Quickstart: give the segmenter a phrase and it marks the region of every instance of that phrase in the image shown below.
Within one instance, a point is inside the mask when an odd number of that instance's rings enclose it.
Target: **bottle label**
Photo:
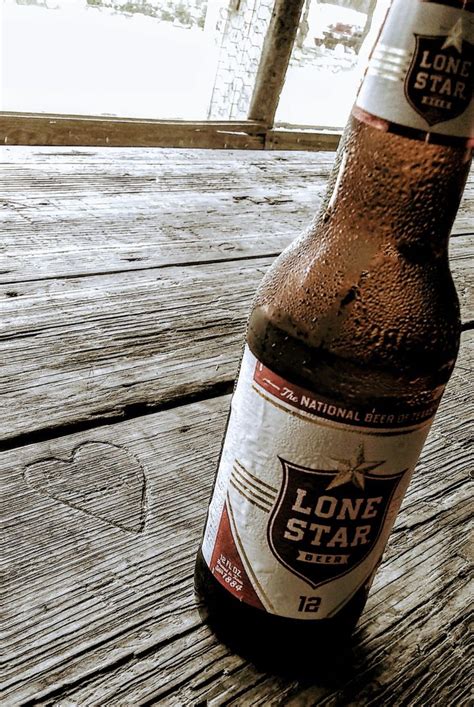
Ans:
[[[387,409],[344,407],[287,381],[264,366],[246,347],[237,386],[231,403],[231,412],[203,540],[203,556],[215,578],[239,600],[270,613],[292,618],[311,619],[329,618],[337,614],[361,587],[368,589],[381,557],[404,494],[429,429],[437,405],[401,413]]]
[[[474,18],[472,12],[461,8],[461,3],[455,0],[393,0],[377,42],[371,54],[366,72],[356,100],[354,115],[361,117],[360,110],[387,122],[385,129],[417,137],[426,136],[426,133],[465,140],[474,137],[474,104],[472,100],[474,81]]]

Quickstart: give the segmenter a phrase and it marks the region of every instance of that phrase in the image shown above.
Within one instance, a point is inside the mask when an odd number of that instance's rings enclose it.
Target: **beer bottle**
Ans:
[[[361,613],[403,497],[457,356],[460,328],[458,302],[448,263],[448,239],[468,174],[473,143],[474,21],[472,0],[393,0],[372,53],[339,149],[329,187],[318,218],[273,264],[256,293],[249,320],[246,343],[195,573],[196,589],[208,611],[208,620],[222,638],[241,651],[258,643],[262,651],[293,651],[320,638],[350,635]]]

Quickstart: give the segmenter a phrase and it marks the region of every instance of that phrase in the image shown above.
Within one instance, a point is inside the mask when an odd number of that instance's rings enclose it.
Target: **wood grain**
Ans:
[[[146,483],[144,471],[138,459],[116,444],[96,442],[84,442],[73,448],[67,457],[61,458],[55,456],[45,457],[26,466],[24,470],[24,479],[28,486],[40,494],[53,499],[69,508],[81,511],[102,521],[114,525],[127,532],[138,533],[143,531],[146,523],[147,509]]]
[[[191,587],[193,562],[202,527],[229,400],[227,396],[1,453],[0,457],[4,488],[7,570],[4,577],[6,624],[3,692],[5,704],[106,705],[164,704],[169,705],[312,705],[316,704],[419,705],[469,704],[469,672],[466,604],[470,563],[467,530],[470,516],[467,498],[471,457],[465,427],[474,410],[468,389],[473,365],[474,333],[464,333],[462,352],[398,519],[385,559],[377,576],[367,608],[361,620],[352,657],[325,675],[298,680],[262,672],[217,642],[196,611]],[[44,460],[69,458],[73,450],[90,443],[119,446],[138,459],[147,480],[147,521],[143,533],[131,534],[99,517],[64,504],[27,483],[27,470]],[[102,464],[108,467],[107,455],[97,454],[88,479],[82,476],[85,497]],[[102,492],[108,515],[112,512],[106,487]],[[120,476],[124,470],[118,463],[113,472]]]
[[[233,381],[242,344],[247,310],[255,288],[271,259],[262,259],[248,263],[223,262],[219,268],[214,265],[198,265],[186,268],[170,268],[82,278],[23,283],[14,289],[18,296],[8,296],[11,286],[0,286],[1,320],[0,344],[2,355],[0,393],[4,406],[2,417],[2,434],[3,438],[78,422],[119,417],[138,404],[143,409],[211,389],[215,384]]]

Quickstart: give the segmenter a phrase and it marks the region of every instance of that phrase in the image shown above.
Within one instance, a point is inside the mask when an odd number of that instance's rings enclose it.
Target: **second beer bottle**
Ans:
[[[259,641],[264,650],[294,650],[317,639],[349,634],[360,616],[402,500],[457,355],[460,329],[458,301],[448,265],[448,239],[469,169],[472,145],[473,25],[472,2],[395,0],[379,37],[341,145],[323,207],[316,222],[277,259],[260,286],[251,309],[245,349],[196,570],[196,588],[208,608],[210,623],[237,649]]]

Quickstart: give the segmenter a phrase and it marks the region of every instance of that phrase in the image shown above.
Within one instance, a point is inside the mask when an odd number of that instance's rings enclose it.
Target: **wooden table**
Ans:
[[[351,660],[328,680],[287,678],[261,671],[219,644],[196,611],[192,589],[192,573],[242,341],[249,300],[268,265],[307,223],[319,204],[334,155],[330,153],[288,153],[134,149],[2,148],[0,185],[1,251],[1,451],[6,549],[4,596],[6,619],[2,704],[107,705],[435,705],[468,705],[469,665],[467,645],[469,474],[472,464],[468,429],[473,339],[472,258],[474,195],[472,177],[451,238],[452,265],[462,306],[464,329],[460,358],[411,485],[356,636]]]

